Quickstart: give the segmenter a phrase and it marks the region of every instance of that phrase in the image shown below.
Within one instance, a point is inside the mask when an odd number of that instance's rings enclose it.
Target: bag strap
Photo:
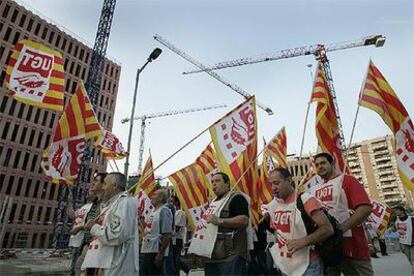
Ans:
[[[314,223],[310,216],[309,216],[305,210],[302,199],[301,197],[303,193],[301,193],[298,195],[297,202],[297,207],[301,214],[301,216],[305,226],[307,234],[311,234],[316,231],[317,227],[314,226]]]

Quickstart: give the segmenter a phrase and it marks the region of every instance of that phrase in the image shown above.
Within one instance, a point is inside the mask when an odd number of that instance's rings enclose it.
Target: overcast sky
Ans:
[[[376,48],[372,46],[349,49],[328,54],[331,66],[345,137],[348,144],[357,105],[357,99],[370,57],[385,76],[411,115],[414,116],[414,1],[184,1],[135,1],[117,0],[107,54],[122,63],[122,68],[113,131],[121,140],[126,148],[129,127],[120,123],[121,118],[129,117],[135,80],[136,69],[142,65],[154,47],[160,47],[163,51],[159,59],[149,65],[141,75],[136,115],[217,104],[227,104],[229,108],[154,119],[147,125],[144,164],[150,147],[155,167],[187,141],[214,122],[228,110],[242,101],[242,97],[206,74],[182,75],[182,71],[192,68],[189,63],[154,40],[152,35],[159,34],[202,63],[209,64],[229,59],[254,56],[294,47],[354,40],[372,34],[384,34],[387,38],[384,48]],[[227,69],[218,71],[222,76],[256,96],[257,100],[271,107],[275,113],[272,117],[257,108],[259,136],[269,139],[283,126],[287,127],[288,153],[299,153],[307,103],[309,99],[313,81],[307,64],[312,64],[314,70],[316,62],[311,55]],[[42,14],[68,29],[93,45],[103,1],[45,0],[24,0]],[[376,113],[362,107],[356,126],[354,141],[360,141],[390,134],[389,130]],[[158,170],[156,174],[165,176],[189,164],[211,140],[207,131],[203,136]],[[305,152],[314,151],[317,143],[314,129],[315,105],[311,106],[305,142]],[[137,171],[140,132],[139,122],[135,122],[129,172]],[[118,161],[119,167],[123,169],[124,161]]]

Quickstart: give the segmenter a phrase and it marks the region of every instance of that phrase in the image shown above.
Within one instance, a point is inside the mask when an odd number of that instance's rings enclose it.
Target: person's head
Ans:
[[[175,195],[174,195],[170,197],[171,202],[175,207],[177,210],[180,209],[180,203],[179,198]]]
[[[396,207],[395,209],[397,217],[402,218],[404,218],[406,215],[406,211],[404,207],[400,206]]]
[[[219,197],[227,193],[230,189],[230,179],[228,175],[222,172],[218,172],[214,174],[212,178],[212,188],[217,197]]]
[[[284,168],[277,168],[275,169],[269,173],[269,183],[271,184],[272,188],[272,192],[274,197],[286,200],[294,190],[294,185],[292,181],[292,176],[288,169]]]
[[[91,184],[89,191],[89,193],[91,193],[96,197],[101,197],[103,194],[103,190],[104,180],[107,175],[107,173],[97,173],[94,177]]]
[[[125,190],[127,182],[124,174],[117,172],[112,172],[107,175],[104,180],[103,191],[104,197],[105,199],[109,199],[115,195]]]
[[[329,179],[335,172],[335,166],[333,157],[330,154],[326,153],[320,153],[314,156],[316,171],[317,169],[317,174],[325,180]]]
[[[166,203],[167,203],[169,195],[168,196],[168,192],[166,189],[161,188],[157,190],[156,190],[151,197],[151,203],[156,207],[160,206]]]

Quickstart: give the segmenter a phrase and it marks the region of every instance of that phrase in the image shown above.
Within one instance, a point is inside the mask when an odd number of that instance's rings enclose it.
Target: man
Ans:
[[[180,257],[184,242],[186,233],[186,216],[184,212],[181,208],[180,202],[178,197],[176,196],[172,196],[171,199],[176,209],[175,216],[174,215],[175,231],[175,245],[173,239],[173,250],[174,262],[177,274],[178,276],[180,271],[179,261],[179,257]]]
[[[396,212],[397,218],[395,224],[396,229],[399,235],[399,239],[401,251],[407,256],[408,260],[413,267],[413,273],[414,271],[414,230],[413,232],[414,224],[414,216],[408,216],[404,207],[398,206],[400,207],[396,207]]]
[[[219,172],[212,177],[212,188],[217,198],[209,205],[218,205],[215,212],[207,216],[206,222],[218,226],[218,230],[217,235],[212,253],[211,258],[205,260],[205,268],[204,266],[205,275],[245,275],[247,271],[246,263],[248,251],[248,245],[247,228],[249,224],[249,212],[248,201],[240,192],[230,191],[230,180],[227,174]]]
[[[69,242],[69,246],[73,247],[72,263],[71,264],[70,275],[78,274],[87,250],[87,247],[91,241],[91,236],[89,231],[85,231],[84,227],[86,222],[96,219],[100,212],[103,192],[102,186],[107,173],[99,173],[95,175],[88,192],[88,203],[75,212],[73,209],[73,200],[71,191],[69,192],[68,205],[68,217],[75,218],[74,225],[70,232],[71,236]],[[93,268],[89,269],[91,275]]]
[[[165,263],[167,259],[164,257],[168,256],[170,243],[172,238],[172,231],[173,218],[170,209],[166,206],[168,199],[168,192],[164,189],[158,189],[152,196],[151,201],[155,209],[151,216],[149,225],[147,224],[144,230],[144,236],[142,246],[141,248],[142,258],[140,265],[140,275],[165,275]]]
[[[85,226],[85,230],[89,230],[93,238],[89,246],[82,268],[95,267],[101,269],[104,276],[123,275],[136,275],[138,272],[138,242],[137,219],[136,215],[137,205],[135,197],[129,197],[125,191],[126,183],[126,178],[122,173],[116,172],[111,172],[105,178],[103,187],[104,197],[107,200],[98,219],[87,222]]]
[[[362,225],[372,211],[372,206],[369,198],[363,186],[353,176],[337,173],[333,157],[327,153],[320,153],[314,157],[317,174],[321,177],[322,181],[317,183],[308,190],[311,194],[322,201],[325,207],[329,212],[333,216],[341,223],[344,239],[344,259],[341,264],[335,267],[328,267],[328,275],[340,275],[341,271],[345,275],[373,275],[373,271],[370,259],[370,252],[366,236]]]
[[[273,258],[279,269],[286,275],[323,275],[323,265],[316,250],[312,249],[311,246],[322,242],[334,233],[332,226],[325,214],[321,202],[309,194],[305,193],[298,195],[296,193],[290,172],[284,168],[278,168],[269,173],[269,181],[272,187],[273,199],[268,205],[270,220],[270,225],[276,232],[276,243],[272,248]],[[317,229],[311,234],[307,234],[304,221],[301,212],[297,207],[297,200],[302,202],[304,210],[317,226]]]

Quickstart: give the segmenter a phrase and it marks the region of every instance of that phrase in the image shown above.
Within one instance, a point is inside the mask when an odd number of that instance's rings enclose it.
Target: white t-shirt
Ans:
[[[175,222],[175,226],[179,226],[180,228],[181,229],[177,232],[175,234],[176,239],[180,239],[183,240],[185,239],[186,227],[186,216],[184,211],[180,209],[175,212],[175,219],[174,217]]]

